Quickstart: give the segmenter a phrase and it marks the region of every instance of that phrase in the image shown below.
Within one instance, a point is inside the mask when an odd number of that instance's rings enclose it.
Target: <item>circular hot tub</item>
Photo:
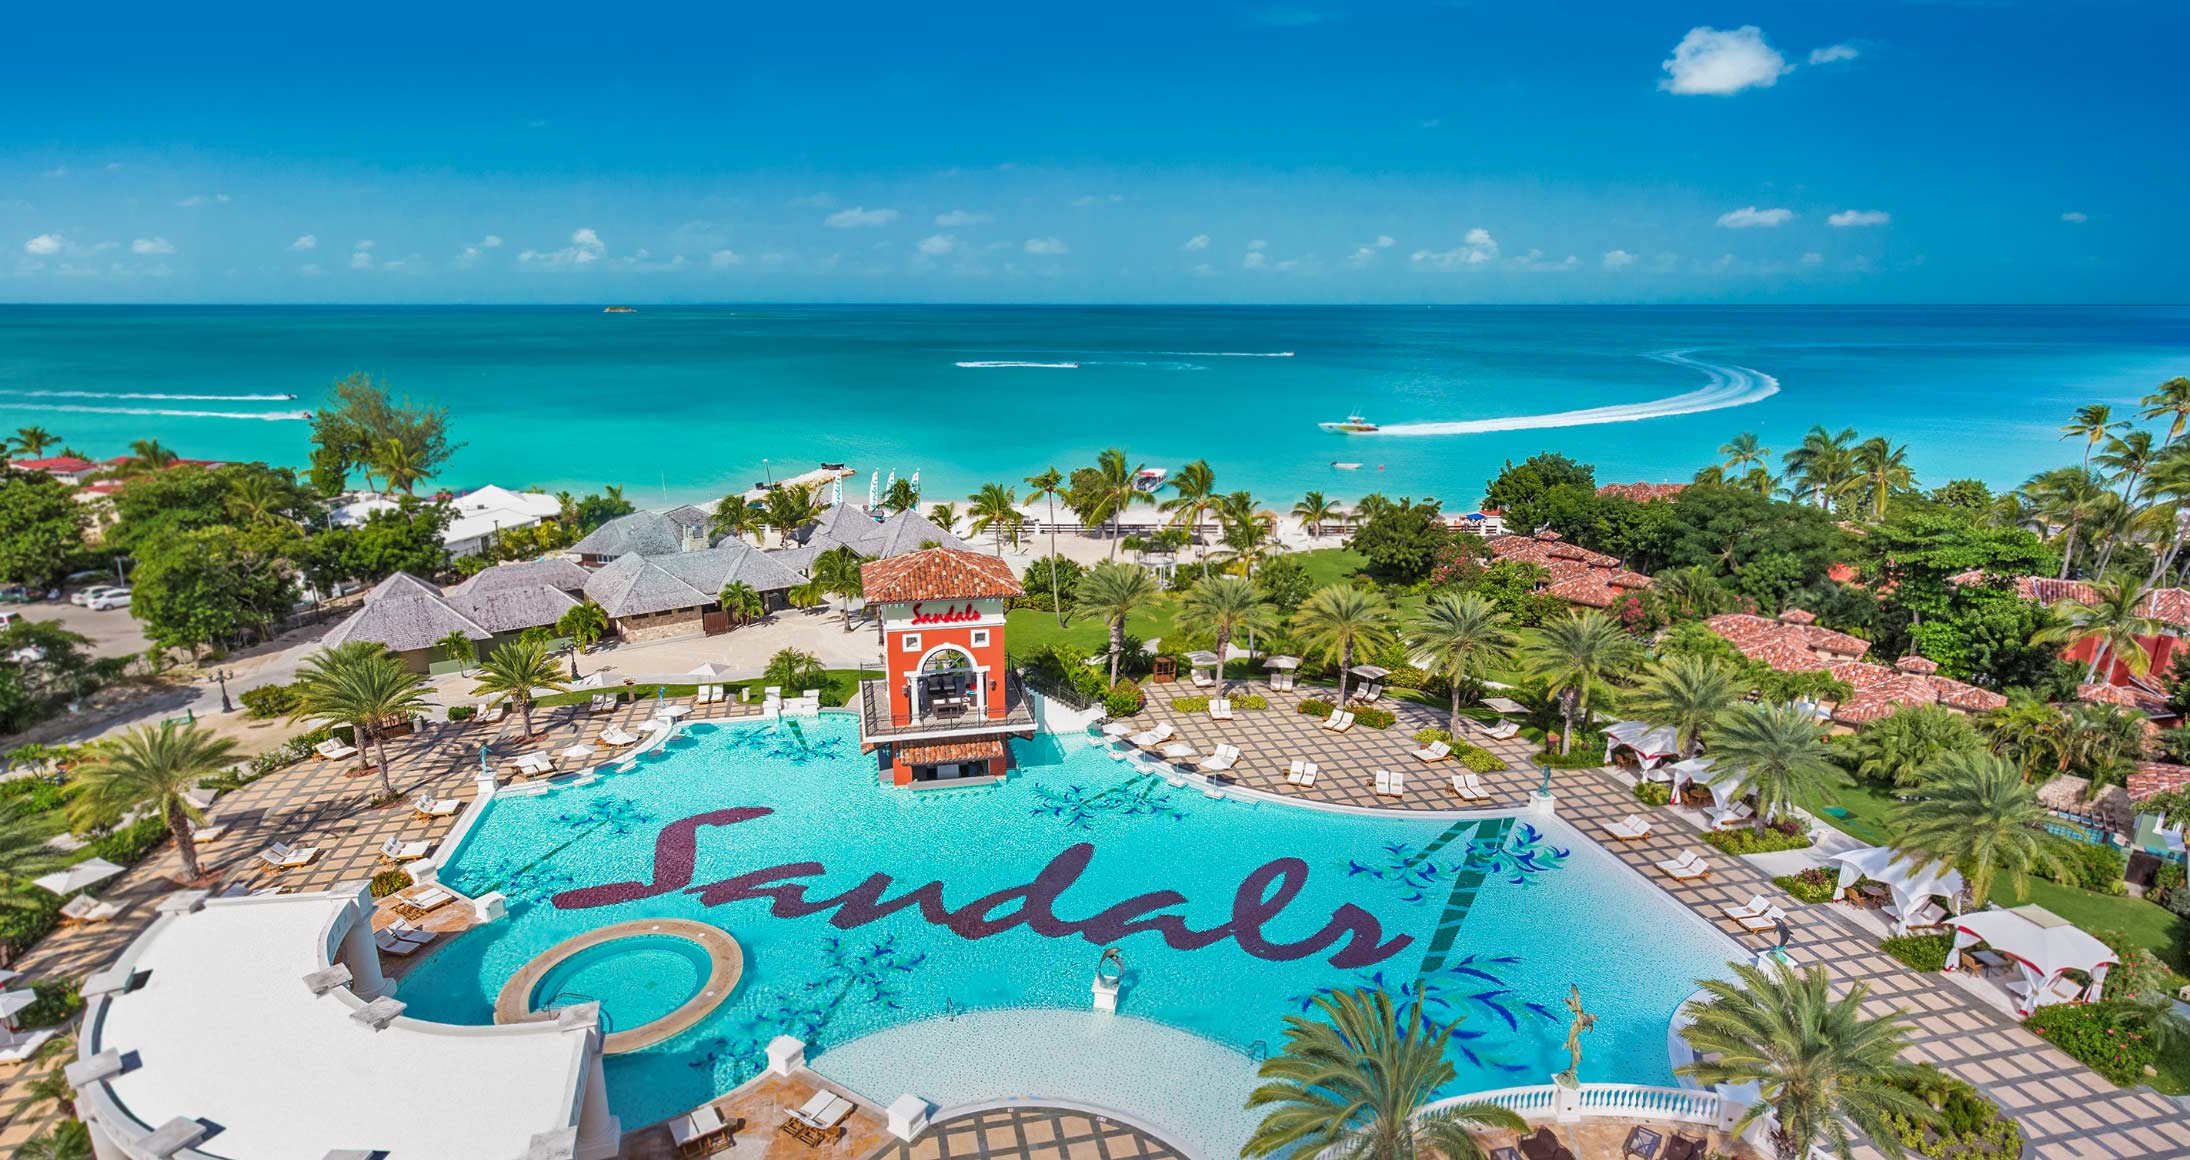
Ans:
[[[717,928],[685,920],[661,919],[619,923],[568,939],[533,959],[504,985],[495,1004],[496,1023],[514,1023],[541,1018],[551,1011],[590,1002],[599,1003],[606,1054],[637,1051],[690,1028],[730,997],[742,973],[742,953],[736,941]]]

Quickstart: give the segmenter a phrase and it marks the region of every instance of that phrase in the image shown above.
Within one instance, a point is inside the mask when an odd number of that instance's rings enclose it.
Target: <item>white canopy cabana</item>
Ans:
[[[1840,866],[1836,898],[1865,877],[1886,886],[1892,894],[1896,933],[1906,933],[1914,916],[1934,917],[1923,913],[1935,897],[1945,899],[1945,906],[1936,912],[1940,919],[1956,908],[1965,884],[1961,874],[1945,861],[1924,861],[1918,856],[1888,847],[1863,847],[1831,856],[1828,860]]]
[[[1954,951],[1982,942],[2015,963],[2023,979],[2009,987],[2024,1015],[2039,1007],[2061,1002],[2096,1001],[2101,997],[2104,979],[2115,962],[2113,951],[2096,938],[2042,907],[2030,905],[2008,909],[1989,909],[1957,917]],[[2065,973],[2078,971],[2091,979],[2088,985],[2078,984]],[[1947,970],[1954,969],[1954,957],[1950,957]]]
[[[1699,756],[1660,766],[1653,770],[1647,769],[1643,771],[1643,780],[1666,780],[1677,790],[1681,783],[1691,781],[1701,784],[1708,784],[1713,759],[1706,756]]]
[[[68,895],[122,873],[124,868],[102,858],[92,857],[61,870],[32,879],[34,884],[58,896]]]
[[[1616,750],[1624,748],[1635,752],[1646,770],[1665,760],[1679,757],[1680,741],[1677,730],[1669,726],[1657,726],[1641,721],[1619,721],[1605,728],[1607,744],[1604,760],[1609,765]]]
[[[707,662],[688,671],[689,675],[698,676],[711,681],[721,681],[731,677],[737,671],[729,666],[716,662]]]

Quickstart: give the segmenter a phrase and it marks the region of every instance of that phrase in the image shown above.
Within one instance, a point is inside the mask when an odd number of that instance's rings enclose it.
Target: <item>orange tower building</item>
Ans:
[[[882,620],[885,678],[861,683],[861,738],[863,751],[882,750],[885,775],[894,785],[917,788],[1004,777],[1010,761],[1006,738],[1034,734],[1037,725],[1028,695],[1005,662],[1005,600],[1024,591],[1003,560],[962,549],[938,547],[862,565],[862,584],[866,603]]]

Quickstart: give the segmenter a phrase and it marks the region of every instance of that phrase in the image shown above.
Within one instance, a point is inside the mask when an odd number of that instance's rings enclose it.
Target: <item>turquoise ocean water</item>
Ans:
[[[1748,429],[1782,449],[1815,422],[1904,440],[1924,480],[1971,476],[2006,485],[2072,457],[2054,429],[2082,401],[2129,403],[2161,379],[2190,371],[2190,308],[1809,307],[1283,308],[814,306],[662,307],[609,316],[594,308],[107,307],[0,306],[0,431],[38,423],[99,457],[151,436],[191,457],[304,462],[308,425],[292,415],[318,404],[332,380],[359,369],[384,376],[396,391],[449,406],[462,448],[441,483],[593,488],[619,482],[640,502],[701,498],[825,460],[902,475],[919,468],[930,499],[954,498],[989,478],[1015,481],[1053,462],[1068,469],[1112,444],[1155,466],[1207,457],[1224,489],[1248,488],[1272,502],[1315,488],[1347,498],[1372,489],[1470,504],[1502,460],[1553,448],[1600,465],[1601,481],[1685,479],[1731,435]],[[1326,434],[1315,424],[1358,412],[1389,429],[1376,437]]]

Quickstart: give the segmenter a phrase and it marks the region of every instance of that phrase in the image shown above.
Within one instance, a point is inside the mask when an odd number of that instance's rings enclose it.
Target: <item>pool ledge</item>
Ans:
[[[719,928],[688,920],[664,918],[617,923],[569,938],[528,962],[501,988],[494,1006],[495,1024],[527,1023],[550,1016],[531,1008],[531,996],[542,978],[555,967],[587,949],[626,938],[645,936],[680,937],[700,945],[708,954],[711,972],[699,992],[667,1015],[634,1028],[605,1035],[602,1052],[611,1055],[641,1050],[682,1032],[697,1024],[730,998],[743,974],[742,947]]]

